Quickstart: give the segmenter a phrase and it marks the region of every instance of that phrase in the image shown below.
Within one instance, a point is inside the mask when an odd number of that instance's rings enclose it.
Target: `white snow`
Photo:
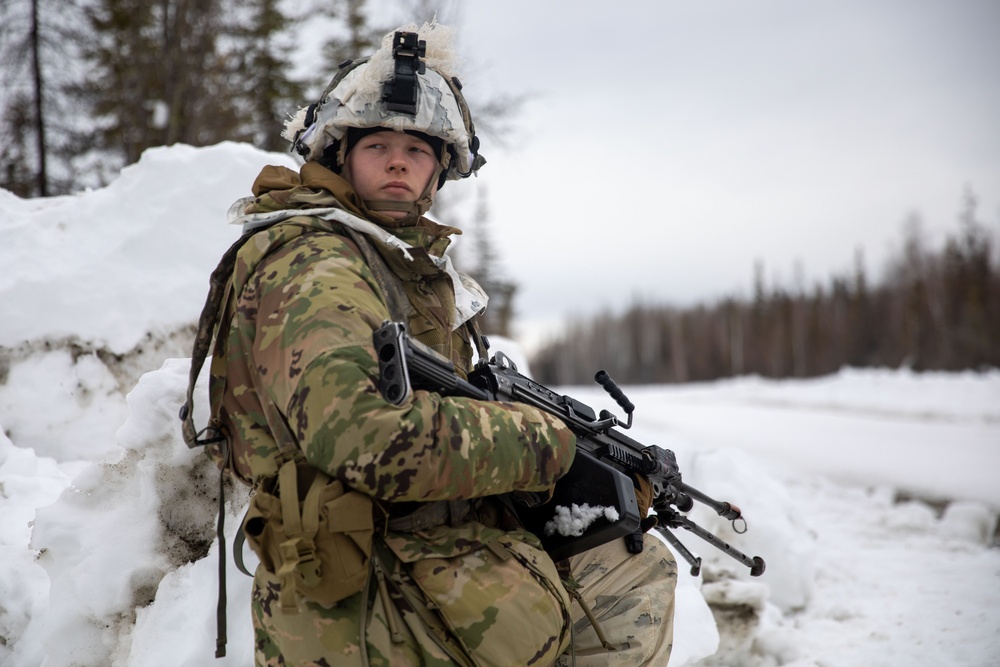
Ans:
[[[293,164],[290,158],[233,143],[200,149],[181,146],[152,150],[107,188],[68,197],[24,201],[0,190],[0,313],[0,574],[0,664],[11,667],[245,665],[253,663],[247,579],[229,563],[228,657],[214,660],[217,550],[214,538],[219,476],[207,459],[183,445],[176,416],[186,385],[190,333],[205,297],[209,272],[238,232],[223,222],[230,201],[246,193],[260,165]],[[860,665],[1000,665],[1000,550],[995,537],[1000,498],[1000,371],[955,374],[846,369],[828,378],[779,382],[750,377],[697,385],[624,388],[637,409],[631,437],[675,450],[686,483],[742,508],[750,530],[738,536],[728,522],[700,503],[688,516],[736,548],[768,561],[765,575],[751,579],[745,567],[681,528],[675,535],[705,562],[700,576],[692,577],[681,558],[673,665],[852,667]],[[598,408],[617,409],[597,385],[560,389]],[[232,489],[225,530],[232,539],[246,500],[245,489]]]
[[[564,536],[580,536],[597,520],[602,516],[612,523],[620,517],[615,507],[593,506],[586,504],[581,505],[574,503],[570,507],[558,506],[554,507],[554,514],[552,519],[545,523],[544,530],[546,535],[558,534]]]

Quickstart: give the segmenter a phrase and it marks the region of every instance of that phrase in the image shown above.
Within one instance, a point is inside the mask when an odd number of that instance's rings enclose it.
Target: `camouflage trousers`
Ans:
[[[669,549],[657,539],[646,536],[644,552],[634,555],[627,552],[623,540],[616,540],[569,559],[579,595],[595,617],[613,651],[604,647],[580,604],[573,603],[573,647],[554,663],[555,667],[646,666],[664,667],[669,659],[673,636],[674,593],[677,577],[676,564]],[[381,597],[373,596],[366,633],[367,660],[362,659],[358,623],[362,595],[355,595],[330,609],[304,601],[297,615],[282,614],[277,608],[279,581],[259,567],[253,583],[252,614],[255,633],[255,664],[259,667],[407,666],[450,667],[457,665],[441,647],[440,635],[417,619],[411,604],[394,590],[391,596],[394,610],[386,610]],[[390,616],[401,619],[394,642]]]
[[[365,646],[368,654],[363,656],[359,624],[363,595],[357,594],[328,609],[310,602],[300,603],[298,614],[283,614],[278,607],[279,581],[259,567],[255,575],[252,602],[256,667],[391,667],[398,666],[455,667],[455,663],[441,647],[438,639],[414,615],[410,605],[393,595],[393,603],[404,605],[401,611],[388,610],[381,596],[376,595],[368,615]],[[394,641],[392,636],[401,632],[403,641]],[[405,619],[397,626],[388,619]]]
[[[643,553],[631,555],[625,547],[624,540],[616,540],[570,558],[570,568],[579,587],[578,592],[597,620],[607,640],[616,650],[612,651],[603,646],[597,632],[579,604],[574,604],[573,648],[555,662],[556,667],[608,667],[666,666],[672,649],[677,567],[673,555],[665,544],[653,537],[645,536]]]

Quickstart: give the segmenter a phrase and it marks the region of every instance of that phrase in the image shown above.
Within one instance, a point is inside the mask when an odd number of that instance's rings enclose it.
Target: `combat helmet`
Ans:
[[[292,142],[292,149],[308,161],[315,160],[339,174],[349,150],[363,131],[377,128],[412,133],[426,139],[437,150],[438,170],[416,202],[364,201],[369,210],[401,210],[417,217],[429,210],[435,179],[439,189],[446,181],[465,178],[477,172],[486,161],[479,153],[479,141],[455,71],[457,58],[453,45],[453,29],[433,22],[418,28],[414,25],[404,26],[384,37],[379,49],[369,57],[344,62],[318,101],[302,109],[286,123],[283,137]]]

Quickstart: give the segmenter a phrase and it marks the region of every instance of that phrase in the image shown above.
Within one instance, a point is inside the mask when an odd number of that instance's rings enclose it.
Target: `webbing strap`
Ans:
[[[371,571],[365,581],[361,594],[359,626],[359,646],[363,648],[360,652],[362,667],[370,667],[367,644],[367,632],[368,618],[370,611],[369,601],[370,597]]]
[[[279,471],[278,493],[282,508],[282,518],[286,540],[279,545],[281,563],[276,572],[281,582],[281,590],[279,596],[280,609],[284,613],[297,613],[298,609],[295,580],[296,572],[300,562],[300,542],[302,538],[302,528],[298,505],[297,470],[294,461],[287,461]]]
[[[302,516],[302,529],[305,534],[309,536],[314,536],[318,533],[320,526],[320,496],[328,478],[324,475],[316,474],[307,492],[305,500],[303,501]]]
[[[227,249],[210,277],[208,294],[200,316],[192,353],[188,385],[184,403],[179,412],[184,440],[190,448],[217,443],[221,443],[223,464],[219,478],[219,502],[217,528],[217,539],[219,544],[218,579],[216,658],[225,657],[227,641],[227,616],[225,513],[225,473],[230,464],[231,451],[228,440],[220,427],[217,409],[213,410],[205,429],[199,431],[194,424],[194,396],[195,386],[211,346],[216,327],[228,306],[237,254],[253,233],[245,233]],[[242,572],[251,576],[243,562],[242,549],[245,538],[241,529],[234,544],[234,559]]]
[[[230,246],[211,275],[209,293],[199,318],[198,327],[193,347],[186,398],[179,415],[181,420],[184,439],[190,448],[221,441],[225,439],[218,427],[217,414],[210,418],[208,426],[200,432],[195,428],[193,411],[195,386],[211,346],[214,331],[223,308],[223,302],[230,288],[237,254],[250,235],[246,233]]]
[[[344,230],[358,247],[383,295],[390,318],[395,321],[408,322],[410,316],[414,311],[413,307],[403,289],[400,279],[390,270],[385,261],[362,234],[345,226]]]
[[[297,469],[293,461],[287,461],[279,471],[279,496],[282,507],[282,519],[286,536],[292,536],[297,537],[303,535],[302,524],[298,504],[297,475]]]
[[[220,552],[218,561],[219,585],[217,604],[217,640],[215,657],[220,658],[226,656],[227,632],[227,619],[226,615],[227,603],[226,576],[226,559],[225,555],[226,543],[224,530],[225,510],[225,480],[224,469],[220,472],[219,493],[219,509],[217,527],[217,539],[219,544]],[[229,449],[228,440],[223,439],[223,457],[228,463]]]
[[[414,313],[414,308],[403,290],[401,281],[389,268],[385,261],[362,234],[345,226],[344,230],[358,247],[385,299],[390,319],[408,324],[410,315]],[[489,353],[489,344],[478,325],[477,318],[472,318],[465,323],[480,359],[487,360]]]
[[[246,540],[246,536],[244,531],[241,529],[236,532],[233,545],[234,553],[234,561],[239,571],[245,575],[252,578],[254,575],[248,570],[243,557],[243,551]]]
[[[388,519],[386,523],[387,530],[392,532],[411,533],[442,525],[456,525],[468,519],[477,506],[473,502],[463,499],[451,501],[434,501],[421,503],[419,508],[408,514]]]
[[[489,344],[487,338],[482,333],[478,323],[478,317],[474,317],[466,322],[469,333],[478,354],[480,361],[487,361],[489,358]]]
[[[284,613],[298,613],[298,600],[296,578],[300,578],[307,587],[319,586],[322,576],[321,562],[316,551],[316,537],[320,527],[320,499],[327,478],[319,473],[313,478],[300,510],[298,486],[298,468],[295,460],[288,460],[279,471],[278,493],[282,508],[282,520],[286,539],[279,547],[282,562],[276,574],[281,578],[280,606]]]

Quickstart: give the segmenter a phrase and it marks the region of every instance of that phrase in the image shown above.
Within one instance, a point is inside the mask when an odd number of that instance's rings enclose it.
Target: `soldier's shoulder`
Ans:
[[[251,261],[255,258],[259,261],[267,263],[286,260],[290,255],[296,258],[298,263],[322,257],[327,258],[342,258],[363,261],[361,254],[354,243],[339,229],[324,229],[307,225],[283,224],[254,235],[247,244],[247,252],[241,254]]]
[[[308,225],[288,224],[278,224],[255,233],[245,240],[237,253],[234,268],[234,280],[238,293],[248,282],[258,282],[265,276],[268,282],[277,278],[288,278],[307,270],[319,261],[334,261],[350,271],[362,271],[364,260],[357,248],[346,236],[332,231],[315,228]]]

